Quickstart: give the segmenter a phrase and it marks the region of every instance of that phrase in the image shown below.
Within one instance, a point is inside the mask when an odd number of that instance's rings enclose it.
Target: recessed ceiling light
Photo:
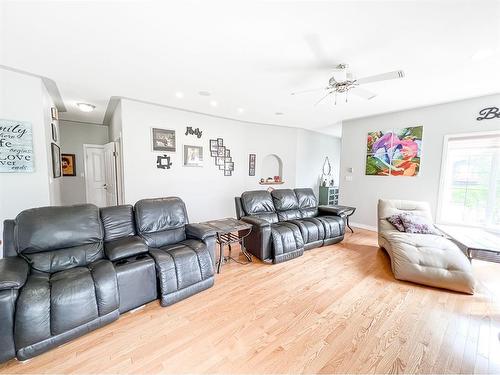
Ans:
[[[176,92],[175,95],[177,98],[183,98],[184,96],[185,95],[181,92]]]
[[[243,113],[244,111],[244,109],[240,107],[240,108],[237,109],[239,113]]]
[[[206,91],[199,91],[198,94],[202,96],[210,96],[211,94],[210,92]]]
[[[218,101],[213,100],[209,102],[211,103],[209,104],[213,107],[216,107],[218,103],[216,102]]]
[[[472,60],[481,61],[479,60],[484,60],[494,55],[495,53],[496,52],[492,49],[481,49],[477,51],[471,56]]]
[[[80,111],[85,112],[92,112],[95,108],[95,106],[91,104],[85,103],[77,103],[77,107],[78,107]]]
[[[284,113],[280,112],[275,112],[275,115],[284,115]]]

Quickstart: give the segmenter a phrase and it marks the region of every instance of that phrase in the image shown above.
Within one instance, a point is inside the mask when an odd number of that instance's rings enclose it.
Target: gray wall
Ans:
[[[335,185],[338,185],[339,181],[340,158],[341,146],[341,139],[336,137],[330,136],[320,133],[299,129],[297,135],[297,160],[296,183],[297,187],[312,187],[315,193],[318,194],[323,165],[326,157],[328,156],[332,169],[332,175]]]
[[[265,157],[270,154],[276,155],[283,161],[283,176],[284,184],[273,186],[277,188],[312,187],[316,189],[325,153],[331,152],[332,158],[338,160],[338,139],[330,136],[296,128],[264,125],[256,125],[137,102],[123,99],[117,110],[121,111],[121,127],[123,146],[123,165],[124,197],[125,203],[134,203],[138,200],[146,197],[179,196],[183,198],[187,206],[190,220],[194,222],[235,216],[234,197],[247,190],[266,190],[268,186],[259,185],[259,178],[267,173],[262,163]],[[173,168],[164,170],[156,168],[156,157],[163,153],[151,152],[151,127],[167,128],[176,130],[177,151],[170,154]],[[230,148],[235,169],[232,176],[224,176],[215,164],[209,152],[209,139],[224,138],[224,144]],[[203,168],[183,167],[183,145],[196,145],[203,146],[204,159]],[[250,153],[256,154],[256,176],[248,176],[248,158]],[[201,129],[204,133],[200,139],[191,135],[185,136],[186,125]],[[115,118],[120,118],[115,112]]]
[[[95,144],[102,145],[108,143],[108,127],[104,126],[87,123],[73,122],[60,119],[59,124],[61,147],[61,153],[75,154],[76,160],[76,176],[72,177],[68,176],[63,176],[61,180],[61,200],[63,205],[68,205],[82,203],[86,203],[84,164],[83,144]]]
[[[376,228],[376,211],[378,198],[393,199],[402,199],[426,201],[430,203],[435,217],[437,207],[444,136],[450,134],[500,130],[500,119],[477,121],[478,112],[485,107],[500,106],[500,94],[449,103],[387,114],[343,122],[342,139],[340,186],[340,203],[357,207],[357,211],[351,219],[352,223],[371,228]],[[421,166],[420,174],[416,177],[386,176],[365,176],[366,142],[367,132],[372,131],[413,126],[423,125],[423,136]],[[353,173],[348,173],[349,167],[353,167]],[[352,177],[351,181],[345,180],[348,175]]]

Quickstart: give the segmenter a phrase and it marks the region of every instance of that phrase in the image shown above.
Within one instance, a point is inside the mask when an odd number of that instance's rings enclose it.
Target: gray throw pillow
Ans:
[[[400,218],[403,225],[406,233],[429,234],[439,234],[439,233],[434,226],[432,222],[428,219],[424,217],[415,215],[408,213],[400,214]]]
[[[401,214],[395,214],[387,218],[387,222],[388,220],[398,231],[403,232],[405,231],[405,228],[401,220],[400,215]]]

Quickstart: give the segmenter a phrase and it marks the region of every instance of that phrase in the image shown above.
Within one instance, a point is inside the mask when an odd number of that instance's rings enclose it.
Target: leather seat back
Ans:
[[[138,201],[135,205],[135,219],[137,231],[149,247],[158,248],[168,245],[180,242],[186,239],[185,226],[188,222],[188,216],[184,202],[179,197],[169,197],[165,198],[145,199]]]
[[[58,206],[35,208],[23,211],[15,218],[14,237],[17,252],[30,261],[33,268],[40,271],[51,273],[80,266],[84,266],[99,259],[103,258],[103,231],[98,208],[90,204],[59,207]]]
[[[269,192],[261,190],[254,191],[248,191],[244,192],[241,196],[241,203],[245,214],[249,216],[254,216],[272,223],[278,222],[278,218],[271,194]]]
[[[278,220],[281,221],[286,221],[301,218],[301,214],[299,210],[299,204],[296,196],[293,190],[289,189],[276,189],[271,192],[272,199],[277,212]]]
[[[318,202],[316,196],[311,188],[298,188],[293,190],[294,191],[298,201],[300,213],[302,218],[309,218],[318,216]]]
[[[103,223],[104,231],[104,239],[106,242],[125,237],[137,235],[136,234],[133,209],[132,205],[122,205],[118,206],[106,207],[100,209],[101,219]]]

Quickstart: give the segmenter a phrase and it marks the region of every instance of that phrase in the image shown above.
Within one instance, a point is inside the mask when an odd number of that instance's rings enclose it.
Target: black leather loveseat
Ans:
[[[25,360],[118,319],[119,314],[138,307],[159,297],[164,307],[212,286],[214,281],[214,255],[215,233],[208,227],[198,224],[189,224],[185,204],[178,198],[142,199],[133,207],[128,205],[99,209],[92,205],[35,208],[23,211],[15,219],[4,221],[4,250],[6,258],[0,260],[0,363],[16,356],[19,360]]]
[[[327,206],[318,206],[317,200],[311,188],[301,189],[277,189],[270,192],[260,190],[244,192],[240,197],[235,197],[237,217],[253,225],[253,229],[249,236],[244,239],[245,249],[262,260],[277,263],[292,259],[302,255],[304,251],[316,247],[333,244],[339,242],[343,239],[345,230],[345,222],[343,217],[337,215],[335,209]]]

